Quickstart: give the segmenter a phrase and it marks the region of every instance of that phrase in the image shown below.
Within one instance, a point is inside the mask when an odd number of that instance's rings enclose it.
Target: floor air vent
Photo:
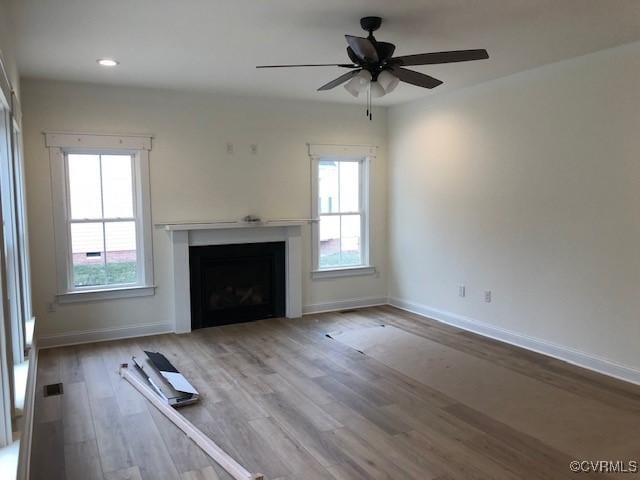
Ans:
[[[58,384],[53,384],[45,385],[44,388],[44,397],[60,395],[63,394],[63,384],[61,383],[56,383]]]

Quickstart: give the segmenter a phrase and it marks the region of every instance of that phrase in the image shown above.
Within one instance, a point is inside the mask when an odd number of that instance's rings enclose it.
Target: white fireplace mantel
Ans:
[[[157,224],[156,226],[164,228],[170,235],[172,248],[173,298],[173,309],[176,333],[186,333],[191,331],[190,279],[189,263],[189,247],[195,246],[252,243],[285,241],[286,299],[286,318],[296,318],[302,316],[302,267],[301,230],[303,225],[308,224],[310,220],[274,220],[253,223],[237,221],[223,222],[194,222]]]

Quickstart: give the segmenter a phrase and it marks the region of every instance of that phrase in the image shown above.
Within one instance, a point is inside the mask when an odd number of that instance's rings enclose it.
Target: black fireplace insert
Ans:
[[[193,246],[189,248],[191,307],[191,319],[192,329],[244,322],[261,319],[285,316],[285,242],[267,242],[223,245]]]

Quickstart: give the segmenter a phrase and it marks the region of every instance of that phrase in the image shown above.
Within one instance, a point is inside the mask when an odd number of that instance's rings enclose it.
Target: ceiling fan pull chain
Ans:
[[[366,100],[366,107],[365,116],[367,116],[368,118],[369,112],[369,88],[367,85],[367,90],[366,95],[367,93]]]

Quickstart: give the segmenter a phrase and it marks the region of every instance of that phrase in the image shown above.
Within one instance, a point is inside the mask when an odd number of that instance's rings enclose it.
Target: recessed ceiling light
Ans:
[[[112,67],[116,66],[120,63],[119,62],[113,59],[105,58],[101,59],[98,59],[97,62],[99,65],[107,67]]]

